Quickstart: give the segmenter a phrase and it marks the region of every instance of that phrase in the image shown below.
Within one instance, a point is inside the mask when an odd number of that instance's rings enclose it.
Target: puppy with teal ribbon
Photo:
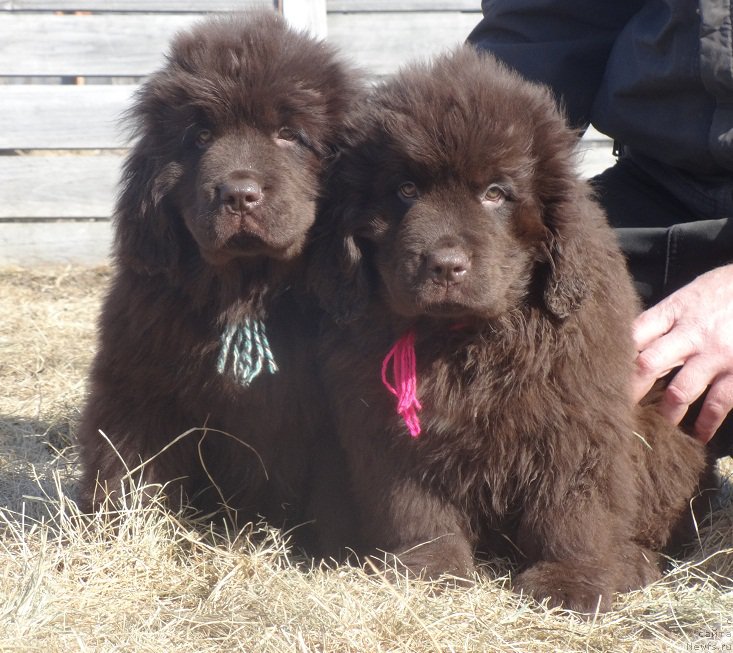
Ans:
[[[356,77],[326,44],[292,29],[272,11],[208,19],[174,38],[165,65],[142,84],[129,115],[135,141],[126,161],[115,213],[114,267],[110,289],[100,317],[98,351],[90,374],[88,399],[79,432],[82,465],[81,504],[86,511],[101,514],[139,498],[161,497],[171,509],[188,508],[217,520],[222,515],[238,526],[264,518],[293,532],[295,539],[331,556],[347,511],[335,504],[344,496],[342,470],[315,368],[317,314],[303,290],[303,254],[314,219],[324,175],[338,145],[340,128],[361,89]]]

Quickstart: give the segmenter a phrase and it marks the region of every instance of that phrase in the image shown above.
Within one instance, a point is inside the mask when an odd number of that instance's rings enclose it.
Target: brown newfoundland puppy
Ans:
[[[296,290],[302,277],[302,253],[312,223],[325,167],[331,157],[344,114],[359,91],[353,76],[325,44],[288,28],[273,12],[207,20],[174,40],[165,66],[145,81],[131,113],[138,138],[127,160],[116,213],[115,274],[101,315],[99,350],[91,372],[90,393],[79,434],[83,467],[82,502],[90,510],[111,494],[117,500],[128,482],[163,485],[173,507],[188,501],[207,512],[225,505],[240,523],[260,515],[279,523],[298,523],[313,516],[309,510],[319,492],[328,497],[341,496],[325,486],[332,480],[326,459],[334,453],[314,371],[315,321]],[[325,516],[334,515],[334,507],[326,504]]]
[[[323,375],[344,446],[360,511],[363,549],[395,553],[410,571],[429,576],[471,573],[475,552],[509,553],[521,564],[514,588],[575,610],[608,609],[613,592],[639,587],[659,576],[656,554],[687,527],[689,505],[707,468],[702,446],[658,419],[650,407],[636,412],[627,392],[634,355],[629,326],[639,306],[612,231],[575,168],[576,135],[566,127],[547,90],[527,83],[485,55],[463,48],[428,65],[413,65],[377,89],[354,123],[350,145],[343,151],[314,243],[313,285],[333,319],[324,329],[321,347]]]

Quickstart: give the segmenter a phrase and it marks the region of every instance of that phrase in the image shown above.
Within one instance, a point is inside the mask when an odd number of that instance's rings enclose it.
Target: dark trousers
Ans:
[[[605,209],[611,224],[616,230],[630,270],[642,300],[647,308],[708,270],[733,262],[733,220],[726,215],[711,219],[709,212],[695,210],[696,202],[685,202],[671,192],[669,188],[647,173],[630,158],[621,158],[617,164],[590,180],[598,199]],[[733,414],[731,412],[710,443],[717,456],[733,454]],[[699,402],[691,408],[689,417],[691,421],[699,408]]]

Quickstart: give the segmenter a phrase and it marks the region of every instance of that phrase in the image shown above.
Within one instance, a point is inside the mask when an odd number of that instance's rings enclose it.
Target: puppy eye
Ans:
[[[206,129],[202,129],[197,133],[195,141],[197,146],[200,148],[204,148],[211,142],[213,138],[213,134],[210,130]]]
[[[491,184],[486,190],[482,198],[482,202],[489,203],[495,205],[501,204],[506,198],[506,194],[504,190],[497,184]]]
[[[417,186],[412,182],[404,182],[399,186],[398,191],[398,195],[404,200],[411,201],[417,198],[419,194]]]
[[[298,140],[298,135],[296,131],[291,128],[287,127],[281,127],[278,131],[276,138],[280,140],[292,142]]]

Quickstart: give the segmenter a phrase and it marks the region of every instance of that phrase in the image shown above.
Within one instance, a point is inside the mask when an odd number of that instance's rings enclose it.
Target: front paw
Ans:
[[[397,554],[386,554],[380,557],[373,558],[377,563],[377,568],[389,578],[406,574],[410,577],[428,580],[445,580],[463,583],[467,582],[473,576],[475,569],[472,553],[468,542],[456,536],[447,536],[407,547]]]
[[[581,563],[553,562],[542,561],[533,565],[517,576],[514,583],[514,590],[530,596],[539,601],[548,600],[549,607],[561,607],[565,609],[586,614],[608,611],[611,607],[612,597],[612,590],[601,578],[597,568]]]
[[[661,560],[659,554],[634,544],[619,549],[622,561],[618,574],[619,578],[616,589],[621,592],[627,592],[640,589],[655,582],[661,578]]]

